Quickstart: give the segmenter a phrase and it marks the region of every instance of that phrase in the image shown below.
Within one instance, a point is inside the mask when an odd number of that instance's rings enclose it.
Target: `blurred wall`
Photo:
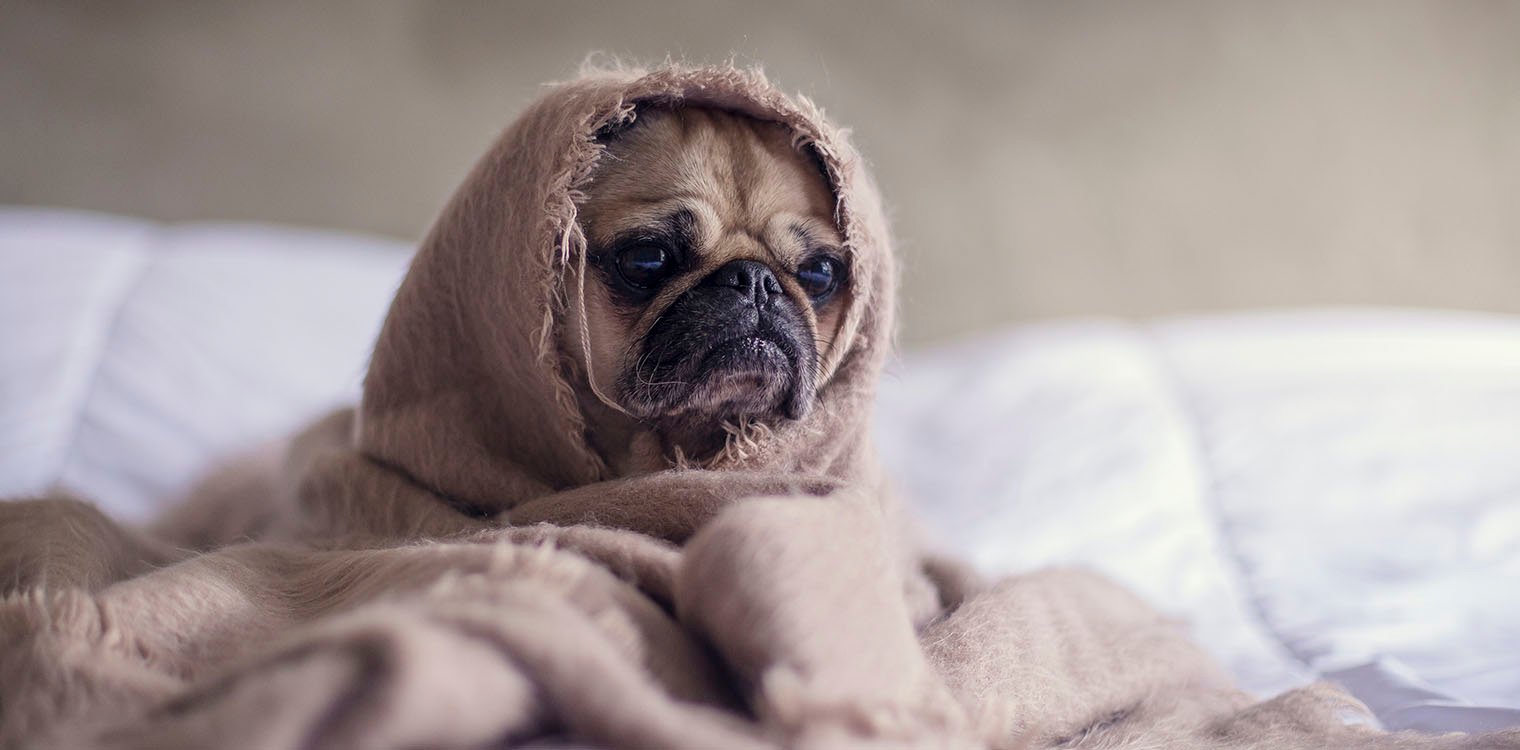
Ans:
[[[231,218],[332,226],[417,238],[476,156],[544,81],[567,77],[592,49],[638,58],[759,61],[785,88],[812,93],[835,118],[854,127],[859,145],[878,168],[906,258],[905,337],[917,343],[1008,320],[1071,314],[1145,314],[1264,305],[1359,303],[1440,305],[1520,311],[1520,4],[1503,2],[856,2],[674,0],[660,4],[579,2],[108,2],[0,1],[0,201],[87,207],[170,219]]]

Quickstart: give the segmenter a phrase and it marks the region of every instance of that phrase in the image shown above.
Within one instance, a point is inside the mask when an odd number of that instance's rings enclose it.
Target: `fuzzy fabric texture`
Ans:
[[[986,585],[959,565],[920,550],[874,459],[869,440],[870,401],[892,334],[894,263],[879,200],[859,156],[807,101],[784,96],[755,71],[670,66],[652,71],[600,70],[549,89],[500,139],[453,198],[420,250],[377,343],[360,408],[328,417],[292,440],[281,458],[265,455],[208,481],[196,500],[146,534],[119,527],[85,503],[61,497],[0,504],[0,748],[508,748],[553,735],[608,748],[1520,748],[1520,732],[1484,736],[1388,734],[1344,722],[1359,706],[1327,685],[1260,702],[1241,692],[1171,623],[1116,586],[1082,571],[1046,571]],[[853,281],[847,310],[822,357],[818,404],[803,421],[738,428],[713,460],[637,476],[615,476],[591,445],[572,387],[581,354],[562,347],[569,307],[580,303],[585,257],[575,209],[601,150],[595,135],[628,119],[642,103],[720,108],[783,124],[821,161],[835,194]]]

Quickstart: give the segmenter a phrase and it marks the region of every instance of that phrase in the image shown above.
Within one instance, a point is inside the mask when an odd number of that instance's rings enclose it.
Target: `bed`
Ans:
[[[1346,685],[1389,729],[1474,730],[1520,726],[1520,318],[1469,312],[1364,308],[1272,311],[1134,322],[1096,318],[1022,325],[899,356],[881,390],[876,433],[886,462],[937,542],[994,574],[1062,563],[1087,565],[1116,577],[1192,627],[1198,639],[1251,690],[1264,694],[1324,677]],[[100,214],[17,207],[0,213],[0,498],[65,488],[94,499],[110,514],[132,522],[149,518],[214,462],[285,434],[319,412],[356,399],[369,346],[409,257],[409,247],[373,237],[249,224],[165,224]]]

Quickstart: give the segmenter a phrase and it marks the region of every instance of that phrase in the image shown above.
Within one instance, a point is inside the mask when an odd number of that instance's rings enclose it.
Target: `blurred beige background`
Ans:
[[[1127,2],[955,3],[672,0],[664,3],[522,2],[22,2],[0,1],[0,202],[76,206],[169,219],[249,219],[334,227],[417,238],[476,156],[544,81],[569,76],[592,49],[638,58],[759,61],[785,88],[811,93],[838,120],[853,126],[889,197],[906,262],[905,338],[921,343],[1011,320],[1075,314],[1135,315],[1262,306],[1358,303],[1424,305],[1520,311],[1520,2]]]

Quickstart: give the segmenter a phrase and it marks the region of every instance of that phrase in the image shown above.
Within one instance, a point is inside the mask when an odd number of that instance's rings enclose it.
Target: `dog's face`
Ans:
[[[579,212],[587,242],[589,274],[584,287],[592,382],[636,418],[697,452],[734,419],[798,419],[806,414],[815,399],[819,359],[850,295],[841,237],[833,221],[835,201],[817,163],[792,145],[791,135],[784,127],[709,108],[645,110],[631,127],[610,137]]]

